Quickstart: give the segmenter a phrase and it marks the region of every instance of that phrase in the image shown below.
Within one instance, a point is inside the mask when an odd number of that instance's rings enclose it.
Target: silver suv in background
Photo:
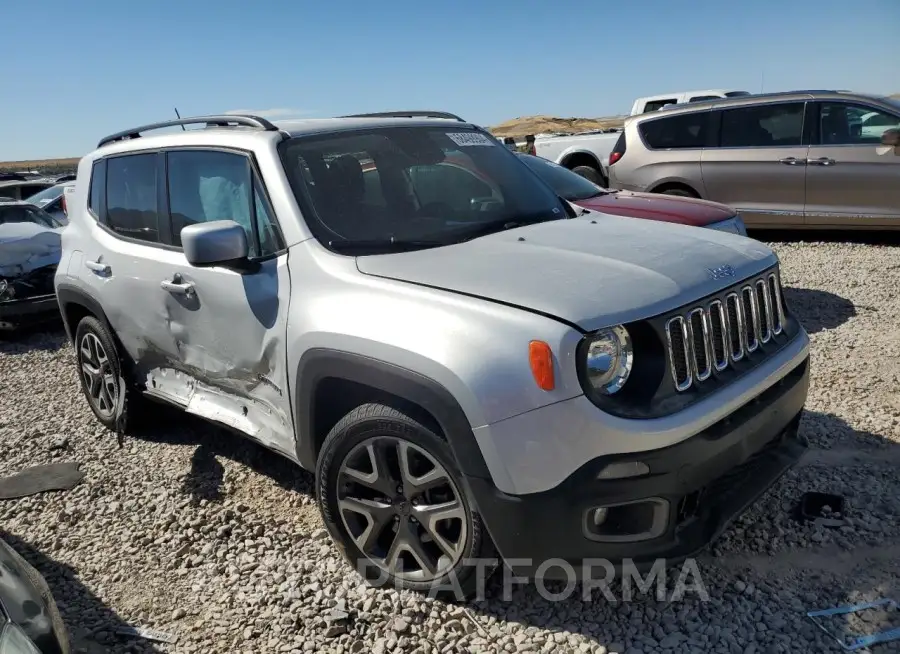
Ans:
[[[249,116],[201,117],[131,129],[104,139],[80,163],[55,284],[85,398],[99,421],[120,432],[148,397],[235,430],[316,473],[316,495],[326,526],[346,557],[369,579],[410,588],[471,593],[496,552],[522,575],[565,575],[565,569],[541,564],[558,557],[576,566],[595,558],[651,563],[660,557],[683,558],[702,548],[777,479],[805,450],[797,430],[808,387],[808,336],[783,302],[777,256],[758,241],[725,232],[578,211],[547,186],[509,149],[479,127],[447,114],[408,113],[280,122]],[[192,126],[184,132],[158,133],[157,127]]]
[[[900,99],[833,91],[800,91],[788,93],[748,96],[692,104],[630,118],[610,157],[610,187],[636,191],[648,191],[703,198],[732,206],[741,214],[748,227],[873,228],[900,228],[900,147],[896,146],[900,127]]]

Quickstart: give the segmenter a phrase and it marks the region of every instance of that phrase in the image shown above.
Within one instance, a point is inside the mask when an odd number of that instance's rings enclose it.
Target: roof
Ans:
[[[625,120],[628,124],[679,114],[705,110],[762,104],[770,102],[800,100],[856,99],[879,104],[885,104],[884,98],[874,95],[841,90],[798,90],[792,91],[748,95],[729,98],[719,98],[682,104],[673,105],[662,111],[652,112],[631,116]]]
[[[289,137],[388,126],[423,126],[434,125],[436,121],[468,127],[475,127],[457,116],[445,112],[429,111],[407,111],[356,115],[331,118],[287,120],[272,122],[260,117],[245,115],[202,116],[175,120],[135,127],[105,137],[98,143],[97,150],[103,150],[103,154],[182,145],[202,145],[209,142],[212,134],[215,142],[257,139],[263,134],[271,138]],[[179,127],[184,130],[163,132],[157,130]],[[186,125],[203,125],[186,130]]]

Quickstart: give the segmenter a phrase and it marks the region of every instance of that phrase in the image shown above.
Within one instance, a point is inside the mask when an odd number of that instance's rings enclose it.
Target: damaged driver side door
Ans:
[[[169,217],[172,246],[158,268],[157,299],[163,306],[167,332],[165,357],[147,372],[147,392],[183,406],[186,411],[237,429],[266,446],[292,457],[295,453],[286,370],[286,336],[290,285],[286,248],[251,153],[218,149],[165,150],[163,164],[167,190],[161,218]],[[245,228],[252,266],[243,269],[218,266],[203,268],[190,266],[181,249],[181,230],[188,225],[219,220],[233,220]]]

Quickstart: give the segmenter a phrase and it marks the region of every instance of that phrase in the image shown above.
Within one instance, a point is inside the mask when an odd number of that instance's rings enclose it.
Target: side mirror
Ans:
[[[881,144],[887,146],[896,147],[900,146],[900,129],[895,128],[891,128],[882,133],[881,140]]]
[[[249,249],[245,230],[233,220],[221,220],[194,224],[184,227],[181,232],[182,247],[187,260],[192,266],[207,267],[220,265],[244,270],[251,266],[248,260]]]

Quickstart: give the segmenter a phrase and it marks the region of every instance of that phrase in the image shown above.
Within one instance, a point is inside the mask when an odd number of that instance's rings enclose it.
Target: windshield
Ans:
[[[552,190],[541,182],[504,146],[485,134],[463,125],[416,127],[391,127],[288,139],[280,144],[282,161],[296,197],[316,238],[325,244],[385,241],[428,242],[428,246],[444,245],[522,224],[567,217],[566,206]]]
[[[559,165],[537,156],[523,154],[519,157],[542,179],[553,188],[555,193],[569,201],[574,202],[598,196],[608,192],[585,178]]]
[[[61,196],[63,191],[63,185],[55,185],[40,191],[26,198],[25,201],[35,205],[41,207],[55,200]]]
[[[50,214],[36,207],[21,204],[19,205],[0,205],[0,225],[10,223],[33,223],[50,228],[57,228],[63,225],[53,218]]]

